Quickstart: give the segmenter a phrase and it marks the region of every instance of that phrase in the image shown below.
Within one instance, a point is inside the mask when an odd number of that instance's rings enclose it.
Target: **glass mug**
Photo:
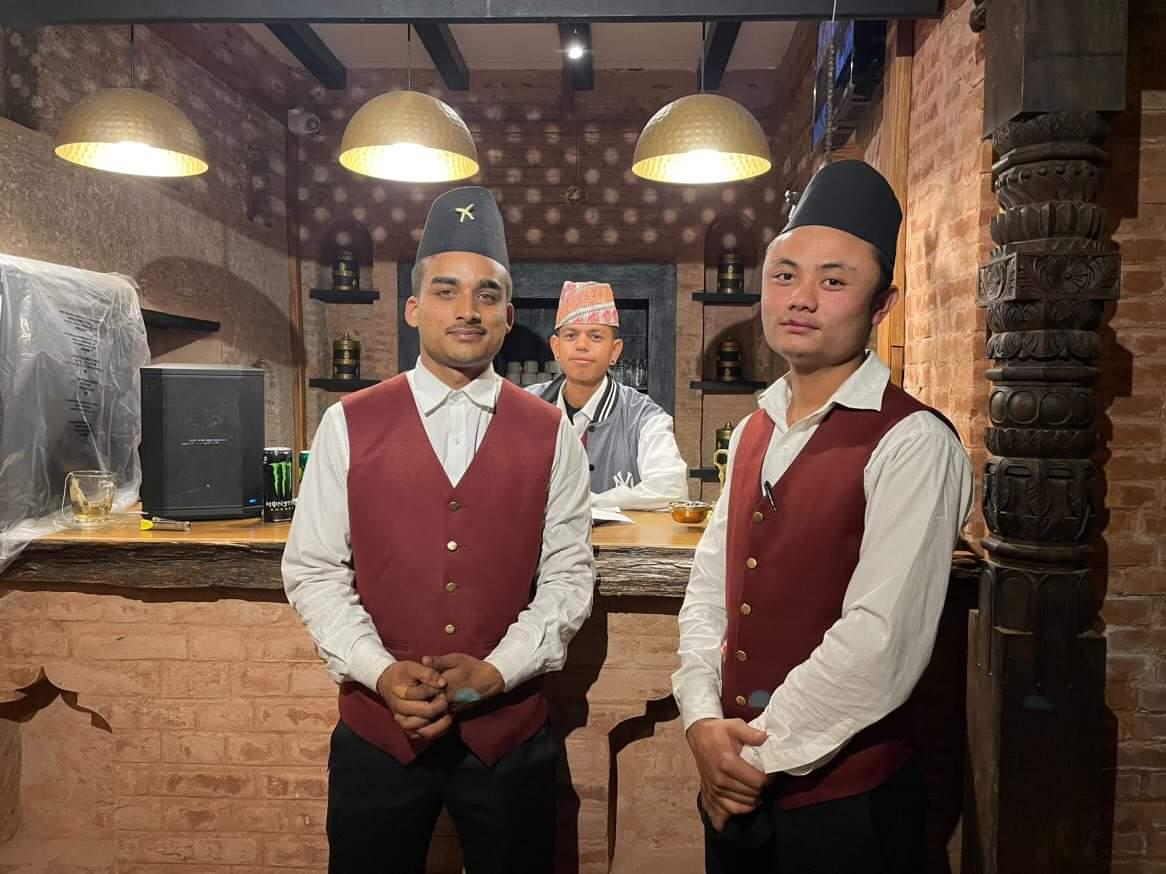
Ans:
[[[101,470],[83,470],[69,472],[66,476],[61,508],[62,514],[66,521],[82,526],[93,526],[103,524],[109,520],[113,507],[116,490],[116,478],[113,472]]]

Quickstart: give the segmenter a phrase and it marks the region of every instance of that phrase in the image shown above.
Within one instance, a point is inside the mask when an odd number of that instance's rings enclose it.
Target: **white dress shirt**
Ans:
[[[802,775],[828,762],[858,732],[886,716],[906,701],[929,661],[947,589],[953,549],[970,507],[973,475],[967,453],[954,434],[931,412],[911,413],[887,432],[874,450],[864,470],[865,522],[858,563],[846,590],[842,614],[807,660],[794,668],[774,692],[764,712],[749,724],[768,734],[762,746],[742,748],[742,757],[763,771]],[[721,718],[721,659],[726,630],[725,551],[731,472],[744,419],[732,435],[725,488],[697,549],[685,599],[679,615],[681,666],[672,677],[685,729],[703,718]],[[822,408],[788,428],[787,409],[791,398],[788,377],[778,381],[759,398],[759,406],[773,418],[775,427],[762,467],[761,481],[779,482],[833,405],[878,410],[890,373],[876,355],[871,354]]]
[[[672,417],[664,413],[643,420],[637,446],[637,465],[641,479],[638,483],[616,481],[607,491],[590,493],[592,506],[600,508],[644,511],[666,509],[672,501],[688,499],[688,468],[678,449],[674,434]],[[598,408],[608,388],[609,377],[605,376],[599,387],[572,419],[572,428],[581,441],[596,418]],[[556,403],[566,413],[565,391],[560,391]]]
[[[301,487],[281,569],[288,598],[303,619],[333,680],[358,682],[375,692],[378,678],[393,661],[356,591],[352,562],[347,493],[349,442],[343,406],[336,402],[321,418]],[[591,541],[588,461],[565,416],[560,421],[548,495],[535,595],[485,660],[499,670],[507,691],[536,675],[563,667],[567,645],[592,610],[595,569]],[[474,458],[492,420],[501,382],[491,367],[460,391],[449,388],[419,363],[406,375],[428,438],[451,483],[456,486]]]

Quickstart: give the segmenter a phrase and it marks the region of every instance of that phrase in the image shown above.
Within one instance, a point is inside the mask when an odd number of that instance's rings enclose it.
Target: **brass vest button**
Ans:
[[[753,521],[756,523],[760,523],[764,521],[765,517],[763,513],[759,511],[755,511],[753,514]]]
[[[747,603],[742,603],[739,608],[742,615],[750,615],[752,611],[752,607]]]
[[[453,512],[456,512],[461,509],[461,505],[456,500],[450,502],[448,506],[449,510]]]
[[[747,654],[742,650],[738,650],[735,654],[737,661],[741,662],[745,662],[747,659]]]
[[[447,624],[444,629],[444,630],[447,635],[451,635],[455,633],[456,629],[453,624]]]
[[[448,542],[446,547],[449,552],[455,552],[458,548],[458,544],[454,541]]]
[[[748,700],[744,696],[738,695],[735,699],[735,703],[739,706],[746,706]]]
[[[750,569],[754,569],[759,565],[756,559],[752,557],[749,557],[746,562],[746,567]],[[456,544],[451,547],[456,549]]]
[[[457,585],[452,581],[447,583],[445,587],[447,592],[452,593],[457,590]]]

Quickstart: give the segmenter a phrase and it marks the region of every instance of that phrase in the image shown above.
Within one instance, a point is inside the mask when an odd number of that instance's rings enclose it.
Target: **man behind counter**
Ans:
[[[619,315],[610,284],[567,281],[562,287],[554,334],[550,339],[551,348],[562,369],[562,375],[549,382],[532,385],[527,389],[564,410],[587,451],[590,460],[592,506],[628,510],[657,510],[688,497],[687,466],[680,454],[674,437],[672,418],[647,395],[608,376],[608,370],[618,361],[624,345],[619,336]]]

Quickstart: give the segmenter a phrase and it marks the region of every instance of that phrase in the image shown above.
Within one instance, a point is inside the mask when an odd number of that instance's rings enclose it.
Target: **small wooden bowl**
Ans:
[[[712,510],[712,505],[708,503],[699,501],[677,501],[669,505],[670,512],[674,521],[681,524],[697,525],[704,522]]]

